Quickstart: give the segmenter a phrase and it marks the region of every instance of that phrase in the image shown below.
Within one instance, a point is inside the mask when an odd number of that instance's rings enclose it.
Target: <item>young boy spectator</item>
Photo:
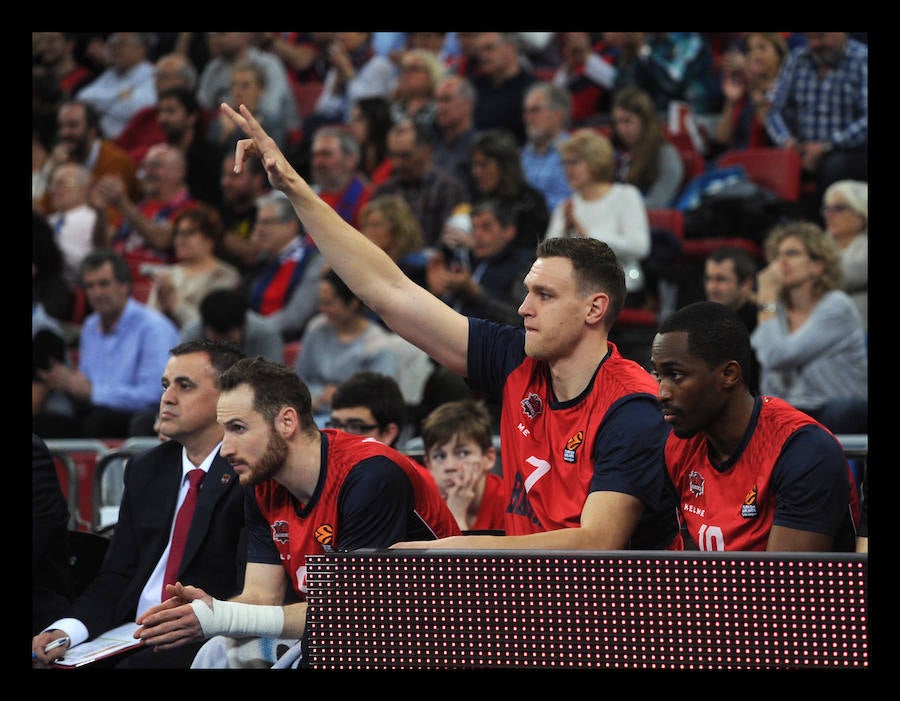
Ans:
[[[501,477],[492,471],[497,458],[497,451],[493,443],[491,417],[484,404],[475,400],[460,400],[442,404],[430,413],[423,422],[421,433],[423,439],[425,464],[434,477],[438,487],[462,531],[490,531],[503,533],[506,498]]]

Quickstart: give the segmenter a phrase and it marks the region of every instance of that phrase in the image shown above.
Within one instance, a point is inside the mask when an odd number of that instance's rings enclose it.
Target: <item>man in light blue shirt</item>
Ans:
[[[521,149],[522,167],[528,182],[544,194],[549,211],[553,211],[557,205],[572,193],[557,146],[568,137],[567,131],[571,116],[571,99],[567,90],[548,82],[539,82],[531,86],[525,94],[523,112],[527,141]]]
[[[179,343],[178,329],[169,318],[131,298],[132,274],[124,258],[110,249],[95,249],[84,258],[81,265],[81,282],[93,312],[85,319],[80,335],[78,369],[55,362],[48,371],[39,371],[42,380],[53,389],[62,389],[75,401],[81,424],[81,437],[89,438],[124,438],[134,435],[152,435],[152,421],[162,394],[160,382],[171,348]]]

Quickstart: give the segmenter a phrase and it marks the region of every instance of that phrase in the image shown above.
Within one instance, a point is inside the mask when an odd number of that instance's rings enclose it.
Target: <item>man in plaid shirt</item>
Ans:
[[[802,157],[804,177],[815,177],[816,189],[813,212],[817,213],[825,189],[833,182],[843,179],[867,180],[868,100],[868,46],[850,37],[846,32],[805,32],[807,45],[794,49],[785,62],[777,79],[766,124],[770,136],[778,146],[798,149]]]

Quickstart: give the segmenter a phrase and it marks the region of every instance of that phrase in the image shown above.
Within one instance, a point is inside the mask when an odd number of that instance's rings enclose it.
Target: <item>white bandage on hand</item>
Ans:
[[[199,599],[192,601],[190,605],[194,611],[206,639],[215,635],[280,637],[284,624],[284,612],[282,607],[223,601],[213,598],[213,604],[211,608]]]

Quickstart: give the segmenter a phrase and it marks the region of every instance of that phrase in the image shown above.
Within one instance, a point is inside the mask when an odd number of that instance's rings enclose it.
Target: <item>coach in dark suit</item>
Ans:
[[[162,378],[164,390],[160,410],[160,432],[172,439],[130,458],[124,474],[124,489],[114,534],[99,573],[49,631],[33,638],[33,651],[66,633],[82,631],[72,639],[74,644],[84,638],[82,628],[65,619],[76,619],[92,638],[136,618],[153,598],[159,604],[162,587],[163,556],[168,545],[185,476],[189,467],[206,468],[177,580],[204,588],[218,598],[227,599],[242,591],[246,552],[242,488],[229,463],[218,454],[223,432],[215,418],[219,375],[243,354],[235,345],[204,340],[187,342],[173,349]],[[107,665],[122,668],[188,668],[203,641],[162,652],[143,647],[109,658]],[[48,660],[39,659],[38,667]]]
[[[61,488],[52,455],[43,440],[33,433],[32,438],[32,636],[57,618],[68,607],[73,594],[68,565],[68,531],[69,509]]]

